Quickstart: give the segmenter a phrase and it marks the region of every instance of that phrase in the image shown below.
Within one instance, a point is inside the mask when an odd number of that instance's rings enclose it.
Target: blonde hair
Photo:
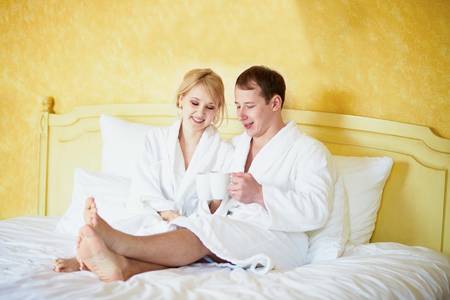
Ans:
[[[183,80],[180,85],[177,91],[176,103],[177,107],[181,107],[180,106],[179,100],[186,94],[195,86],[200,85],[205,88],[217,107],[217,112],[214,118],[213,122],[216,127],[220,126],[223,120],[225,111],[225,107],[224,86],[221,77],[209,68],[204,69],[193,69],[187,72],[184,76]]]

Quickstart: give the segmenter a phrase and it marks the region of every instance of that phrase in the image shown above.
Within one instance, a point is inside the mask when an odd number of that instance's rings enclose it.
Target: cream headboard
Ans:
[[[371,241],[393,241],[413,245],[425,246],[450,255],[450,185],[449,181],[450,159],[450,140],[438,137],[425,127],[363,117],[317,112],[294,110],[285,110],[284,114],[285,120],[293,120],[304,131],[325,143],[332,153],[340,155],[369,156],[387,155],[393,158],[395,163],[385,188],[374,234]],[[53,114],[53,98],[45,100],[41,121],[40,181],[38,214],[43,215],[61,215],[68,206],[71,196],[73,173],[75,166],[93,170],[100,170],[101,141],[98,121],[100,114],[107,114],[133,121],[155,125],[169,125],[176,117],[176,107],[170,104],[127,104],[97,105],[80,107],[68,114]],[[234,116],[219,129],[223,136],[228,138],[241,132],[242,128]]]

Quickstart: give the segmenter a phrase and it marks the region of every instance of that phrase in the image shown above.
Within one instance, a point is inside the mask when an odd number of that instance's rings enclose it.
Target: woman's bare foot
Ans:
[[[127,265],[127,259],[111,251],[93,228],[89,225],[85,225],[80,231],[80,240],[77,252],[77,258],[87,267],[98,276],[100,280],[108,282],[119,280],[127,280],[129,276],[126,276],[125,272]]]
[[[54,268],[53,270],[57,272],[75,272],[80,270],[80,265],[77,259],[75,258],[70,258],[66,259],[62,258],[57,258],[54,262]]]

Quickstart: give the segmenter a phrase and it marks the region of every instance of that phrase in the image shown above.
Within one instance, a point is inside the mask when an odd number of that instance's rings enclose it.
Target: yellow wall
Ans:
[[[172,102],[179,79],[185,71],[192,67],[210,66],[224,77],[228,101],[232,101],[233,81],[242,69],[254,64],[264,64],[281,71],[288,83],[286,107],[369,116],[429,126],[445,138],[450,136],[450,1],[332,1],[122,1],[98,0],[0,1],[0,218],[36,213],[37,201],[39,97],[51,95],[56,98],[56,112],[67,112],[77,105],[96,103]]]

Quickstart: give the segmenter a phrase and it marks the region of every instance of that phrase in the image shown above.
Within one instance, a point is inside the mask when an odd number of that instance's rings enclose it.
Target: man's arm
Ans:
[[[250,173],[236,172],[238,173],[232,173],[231,176],[230,185],[228,190],[231,197],[243,203],[257,203],[265,208],[262,185],[258,183]]]
[[[334,183],[333,177],[330,171],[331,157],[322,148],[315,151],[311,151],[307,156],[303,158],[303,162],[293,166],[295,176],[289,179],[291,183],[290,186],[281,188],[270,182],[262,185],[257,182],[250,173],[234,173],[232,177],[232,181],[230,185],[229,192],[234,199],[244,203],[257,203],[265,208],[270,218],[270,229],[285,231],[308,231],[320,228],[325,224],[329,214],[329,201],[333,193]]]

